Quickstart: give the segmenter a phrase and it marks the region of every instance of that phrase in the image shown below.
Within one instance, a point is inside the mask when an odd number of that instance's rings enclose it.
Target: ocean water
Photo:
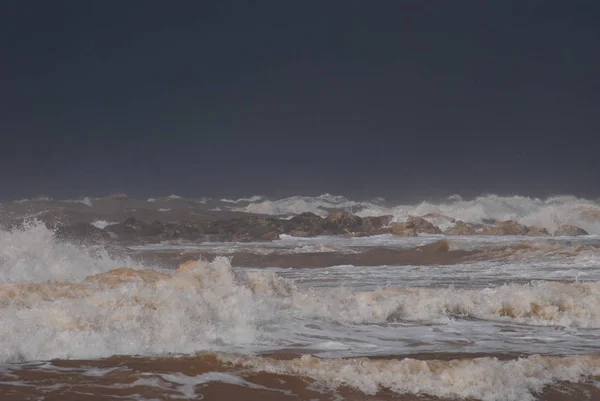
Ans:
[[[493,218],[498,221],[514,220],[526,225],[545,228],[552,233],[562,224],[576,225],[585,229],[591,234],[600,234],[600,206],[597,201],[577,198],[573,196],[556,196],[545,199],[517,196],[505,197],[494,195],[481,196],[465,201],[459,195],[454,195],[439,203],[424,201],[417,204],[394,204],[378,199],[373,202],[358,202],[349,200],[343,197],[326,194],[318,197],[302,197],[298,196],[277,200],[254,198],[247,205],[233,209],[248,212],[275,215],[288,215],[306,212],[310,212],[323,216],[327,215],[329,209],[338,209],[357,210],[356,214],[362,217],[386,215],[392,215],[396,221],[401,221],[410,216],[423,216],[429,214],[438,214],[466,222],[481,223]]]
[[[571,195],[564,195],[545,198],[536,198],[521,196],[500,196],[492,194],[465,200],[456,194],[438,202],[428,201],[412,204],[400,204],[380,198],[375,198],[369,201],[355,201],[342,196],[326,194],[315,197],[295,196],[283,199],[270,199],[258,195],[237,199],[186,198],[176,195],[139,200],[128,198],[124,193],[107,197],[97,198],[84,197],[76,200],[56,200],[46,197],[9,202],[2,205],[0,220],[8,218],[39,217],[57,210],[73,210],[80,219],[89,215],[90,223],[96,221],[96,225],[105,226],[115,221],[115,217],[129,216],[139,214],[146,219],[150,215],[159,220],[169,220],[202,216],[208,211],[255,213],[287,218],[299,213],[310,212],[324,217],[334,210],[348,210],[362,217],[390,215],[397,221],[403,221],[409,216],[426,216],[443,229],[452,225],[445,217],[472,223],[484,223],[492,219],[499,221],[514,220],[526,225],[546,228],[551,234],[561,225],[567,224],[581,227],[591,234],[600,235],[600,203],[596,200],[579,198]]]
[[[269,243],[146,244],[109,251],[100,246],[83,246],[58,241],[51,230],[35,222],[21,228],[0,231],[0,400],[154,399],[311,399],[488,400],[600,400],[600,237],[454,237],[432,236],[397,238],[387,235],[363,238],[296,238],[288,236]],[[447,238],[451,250],[478,250],[477,257],[456,264],[425,266],[337,266],[311,268],[232,266],[229,256],[239,252],[253,252],[258,255],[279,254],[359,253],[381,249],[410,249],[433,243]],[[434,206],[439,213],[467,220],[512,218],[525,222],[576,223],[596,235],[595,203],[567,197],[541,201],[522,198],[488,199],[483,202],[456,200]],[[212,260],[190,260],[178,267],[144,264],[138,255],[173,252],[184,255],[206,250],[223,255]],[[362,214],[392,214],[400,219],[416,210],[433,212],[427,203],[406,209],[373,205]],[[270,202],[258,197],[222,203],[249,208]],[[316,201],[352,207],[339,197],[322,197]],[[77,207],[94,208],[99,201],[94,199]],[[294,213],[310,202],[294,203]],[[179,202],[179,197],[148,203]],[[115,221],[108,218],[98,225]]]

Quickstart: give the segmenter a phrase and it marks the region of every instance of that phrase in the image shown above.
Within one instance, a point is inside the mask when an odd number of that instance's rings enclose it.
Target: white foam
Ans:
[[[436,214],[446,216],[467,222],[482,223],[488,219],[494,219],[498,221],[514,220],[526,225],[545,228],[552,233],[561,225],[566,224],[578,226],[593,234],[600,234],[600,206],[595,202],[570,196],[552,197],[545,200],[520,196],[502,197],[495,195],[486,195],[467,201],[458,198],[454,198],[439,204],[425,202],[415,205],[400,205],[390,208],[372,205],[357,213],[360,216],[384,215],[391,214],[397,220],[404,219],[410,215],[423,216],[429,214]]]
[[[170,353],[190,353],[201,350],[220,349],[226,346],[240,346],[257,342],[262,334],[259,328],[260,322],[272,319],[274,315],[268,298],[278,299],[280,292],[285,293],[290,290],[271,273],[258,275],[251,273],[235,278],[227,259],[219,258],[213,263],[201,263],[193,269],[188,269],[179,275],[153,286],[139,280],[130,281],[120,285],[103,285],[92,282],[83,286],[47,287],[23,287],[16,284],[0,287],[0,291],[5,299],[0,310],[0,361],[31,360],[43,360],[55,358],[97,358],[116,354],[147,355]]]
[[[336,196],[328,194],[324,194],[317,197],[308,197],[296,196],[284,199],[274,201],[266,200],[259,202],[251,203],[244,208],[234,209],[235,210],[252,213],[272,215],[279,215],[298,214],[306,212],[310,212],[321,216],[325,216],[329,213],[324,209],[331,208],[350,208],[357,205],[357,202],[350,201],[346,198],[341,196]]]
[[[181,374],[161,374],[160,377],[169,382],[178,384],[178,390],[188,399],[196,398],[198,396],[195,391],[196,386],[213,382],[219,382],[254,389],[280,392],[287,395],[293,394],[291,391],[271,388],[253,383],[244,379],[243,377],[229,373],[219,372],[209,372],[194,376],[188,376]]]
[[[529,285],[511,284],[480,290],[430,289],[389,289],[378,291],[359,293],[351,293],[345,290],[335,292],[304,294],[297,300],[294,306],[308,314],[313,314],[346,323],[379,323],[396,320],[443,322],[450,318],[474,318],[492,321],[507,321],[546,326],[600,328],[600,282],[570,284],[550,282],[536,282]]]
[[[40,223],[33,221],[20,228],[16,228],[10,231],[0,231],[0,283],[15,283],[61,281],[79,281],[89,275],[106,271],[127,265],[133,267],[138,266],[129,259],[112,259],[104,249],[96,247],[83,248],[67,243],[57,241],[53,232]]]
[[[80,203],[85,205],[89,207],[93,207],[93,204],[91,198],[87,197],[84,198],[80,200],[66,200],[63,202],[72,203]]]
[[[253,352],[298,347],[317,348],[329,355],[384,354],[452,350],[460,349],[466,352],[496,351],[560,353],[589,352],[600,340],[600,281],[567,283],[543,282],[526,283],[533,277],[554,277],[574,280],[576,274],[597,280],[597,264],[560,265],[486,264],[449,266],[369,268],[351,267],[320,269],[232,269],[228,259],[220,258],[188,267],[169,278],[159,275],[159,281],[144,281],[129,271],[118,271],[102,280],[90,280],[88,276],[126,266],[138,267],[130,261],[111,258],[102,248],[83,248],[57,241],[52,232],[40,224],[33,224],[19,230],[0,233],[0,362],[60,358],[95,358],[118,354],[149,355],[217,350]],[[299,252],[338,249],[332,238],[329,243],[300,241],[292,248]],[[247,248],[270,249],[266,244],[244,244]],[[517,280],[521,283],[498,285],[508,280]],[[453,281],[460,282],[463,288],[451,287]],[[275,249],[285,244],[281,243],[268,244]],[[411,238],[406,241],[422,241],[428,238]],[[279,276],[294,278],[294,283]]]
[[[502,361],[495,358],[482,358],[446,361],[423,361],[410,358],[399,360],[341,359],[320,359],[308,355],[288,361],[257,357],[233,357],[229,355],[222,355],[221,360],[252,367],[258,371],[278,374],[297,375],[311,378],[333,389],[343,385],[355,388],[369,395],[373,395],[382,390],[386,389],[398,394],[423,394],[446,398],[465,398],[486,401],[535,401],[534,394],[539,392],[545,387],[558,381],[578,382],[588,377],[600,374],[600,358],[583,356],[579,357],[547,357],[536,355],[516,360]]]
[[[48,202],[53,201],[53,198],[45,196],[42,196],[38,197],[30,199],[25,198],[20,200],[14,201],[17,203],[38,202]]]
[[[265,196],[256,195],[251,197],[245,198],[240,198],[235,200],[229,199],[223,198],[225,199],[221,199],[221,202],[236,204],[238,203],[249,202],[249,203],[261,201],[265,199]]]
[[[171,279],[163,279],[154,285],[135,279],[118,284],[102,285],[92,281],[83,286],[23,287],[19,284],[4,285],[0,290],[4,298],[0,313],[0,361],[106,357],[113,354],[148,355],[171,353],[191,353],[205,350],[278,348],[290,344],[315,345],[315,329],[297,322],[326,322],[325,327],[318,331],[320,340],[346,337],[352,349],[363,352],[362,342],[383,341],[376,347],[385,351],[392,343],[384,338],[390,336],[402,344],[404,340],[392,333],[394,324],[405,322],[422,322],[449,325],[438,334],[428,334],[429,325],[417,325],[417,331],[406,330],[403,334],[421,341],[428,339],[434,344],[461,340],[471,329],[470,338],[483,340],[482,347],[490,350],[491,344],[486,338],[498,339],[499,333],[493,324],[474,325],[468,321],[474,318],[485,321],[528,324],[528,333],[536,326],[600,328],[600,283],[535,283],[531,285],[510,285],[480,290],[432,289],[394,289],[360,292],[339,288],[320,290],[299,290],[270,271],[245,270],[234,272],[227,259],[217,258],[213,263],[201,262],[186,268]],[[91,273],[90,256],[75,253],[77,265],[67,259],[66,266],[80,277]],[[569,347],[584,346],[599,339],[588,334],[578,341],[570,334]],[[510,337],[513,349],[532,347],[529,340]],[[562,339],[563,333],[540,330],[537,341],[545,337]],[[380,332],[369,325],[393,325]],[[459,319],[460,330],[453,333],[454,319]],[[47,272],[32,272],[47,278]],[[540,345],[549,350],[547,343]]]
[[[104,220],[96,220],[90,224],[100,229],[104,229],[109,226],[114,225],[119,223],[117,222],[112,222]]]
[[[387,207],[378,202],[355,202],[343,197],[325,194],[317,197],[306,197],[298,196],[277,200],[264,200],[251,203],[244,207],[235,210],[253,213],[284,216],[307,212],[311,212],[323,217],[328,214],[327,209],[357,209],[356,214],[362,217],[372,216],[393,215],[395,221],[404,221],[409,216],[423,216],[429,214],[445,216],[466,222],[479,223],[492,219],[499,221],[514,220],[526,225],[545,228],[552,233],[561,225],[566,224],[578,226],[593,234],[600,234],[600,207],[597,202],[570,196],[556,196],[543,199],[520,196],[505,197],[494,195],[481,196],[471,200],[465,200],[456,194],[441,203],[424,202],[417,204],[407,204]],[[445,229],[452,226],[451,222],[428,217],[435,224]]]

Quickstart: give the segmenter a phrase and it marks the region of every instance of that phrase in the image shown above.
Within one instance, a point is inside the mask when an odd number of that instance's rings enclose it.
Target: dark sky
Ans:
[[[94,196],[123,191],[133,197],[175,193],[193,196],[238,196],[259,193],[275,196],[329,192],[351,196],[426,197],[452,193],[473,194],[485,192],[537,195],[569,193],[600,197],[600,3],[596,1],[420,1],[324,1],[35,1],[4,1],[0,6],[0,62],[1,199],[47,194],[55,197]]]

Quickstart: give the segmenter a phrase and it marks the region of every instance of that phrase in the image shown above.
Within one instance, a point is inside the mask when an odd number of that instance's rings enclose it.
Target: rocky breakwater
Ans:
[[[194,242],[255,242],[277,240],[283,234],[299,237],[312,237],[321,235],[355,237],[383,234],[390,234],[401,237],[412,237],[420,235],[497,235],[548,236],[552,235],[544,228],[527,226],[512,220],[500,222],[489,221],[484,224],[456,221],[450,217],[430,216],[430,218],[413,216],[408,218],[406,222],[392,222],[392,216],[369,217],[363,218],[347,212],[336,212],[324,218],[312,213],[302,213],[290,219],[282,219],[251,214],[219,220],[169,222],[151,221],[151,222],[130,218],[121,223],[101,229],[86,223],[62,226],[57,229],[57,236],[72,241],[97,242],[153,243],[169,241]],[[574,236],[587,234],[586,230],[573,226],[561,226],[554,232],[556,236]],[[431,221],[443,221],[447,228],[443,230]]]
[[[529,236],[541,237],[551,235],[546,228],[524,225],[512,220],[499,222],[491,221],[486,224],[467,223],[462,221],[455,221],[453,226],[442,232],[447,235],[498,235],[502,236],[506,235]],[[560,225],[554,233],[554,236],[575,236],[588,235],[588,232],[579,227],[568,225]]]
[[[97,242],[154,243],[168,241],[197,242],[242,242],[269,241],[277,239],[283,234],[301,237],[312,237],[321,235],[354,236],[367,236],[390,232],[388,226],[393,216],[362,218],[347,212],[337,212],[324,218],[312,213],[303,213],[288,220],[249,214],[245,216],[219,220],[168,222],[139,220],[132,217],[119,224],[114,224],[102,229],[87,223],[80,223],[58,227],[57,236],[72,241]]]

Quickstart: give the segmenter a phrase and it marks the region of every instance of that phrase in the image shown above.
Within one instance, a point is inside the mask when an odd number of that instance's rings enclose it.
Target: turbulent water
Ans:
[[[267,243],[148,244],[110,250],[61,242],[43,224],[33,223],[18,229],[0,231],[0,400],[122,400],[227,399],[426,400],[449,399],[498,401],[521,400],[600,400],[600,237],[433,237],[397,238],[387,235],[363,238],[287,238]],[[552,229],[552,224],[575,223],[598,235],[596,203],[572,198],[537,199],[487,197],[469,201],[454,198],[445,203],[390,207],[374,203],[362,204],[359,214],[392,214],[398,219],[414,214],[438,213],[469,221],[511,218]],[[259,256],[280,255],[358,254],[394,249],[412,249],[445,239],[451,250],[476,251],[458,263],[443,265],[338,266],[293,268],[283,265],[261,268],[231,264],[230,256],[247,251]],[[286,215],[312,209],[324,214],[329,207],[358,207],[344,198],[324,197],[278,201],[257,198],[218,201],[219,206]],[[209,260],[188,259],[181,267],[168,262],[153,265],[143,261],[151,254],[177,255],[179,259],[204,250],[224,256]],[[179,198],[143,201],[160,209],[178,209]],[[104,200],[89,199],[76,208],[99,208]],[[97,212],[98,226],[119,220]]]
[[[278,216],[285,218],[304,212],[311,212],[324,217],[332,210],[349,210],[362,217],[384,215],[392,215],[396,221],[403,221],[409,216],[436,214],[471,223],[482,223],[491,219],[499,221],[513,220],[529,226],[545,228],[552,234],[559,225],[567,224],[581,227],[591,234],[600,235],[600,204],[595,200],[581,199],[571,195],[549,197],[545,199],[516,196],[505,197],[494,195],[479,196],[473,199],[462,199],[459,195],[454,195],[440,202],[425,201],[417,204],[400,204],[379,198],[368,201],[354,201],[341,196],[325,194],[317,197],[296,196],[284,199],[272,200],[259,196],[237,199],[185,198],[173,195],[167,197],[142,200],[131,199],[121,195],[93,199],[88,197],[78,200],[57,201],[44,197],[7,203],[3,205],[0,219],[29,217],[42,218],[55,218],[58,212],[73,214],[77,220],[93,222],[97,227],[105,227],[131,216],[147,219],[172,220],[204,218],[211,213],[225,212],[254,213]],[[434,221],[444,229],[448,220]]]

